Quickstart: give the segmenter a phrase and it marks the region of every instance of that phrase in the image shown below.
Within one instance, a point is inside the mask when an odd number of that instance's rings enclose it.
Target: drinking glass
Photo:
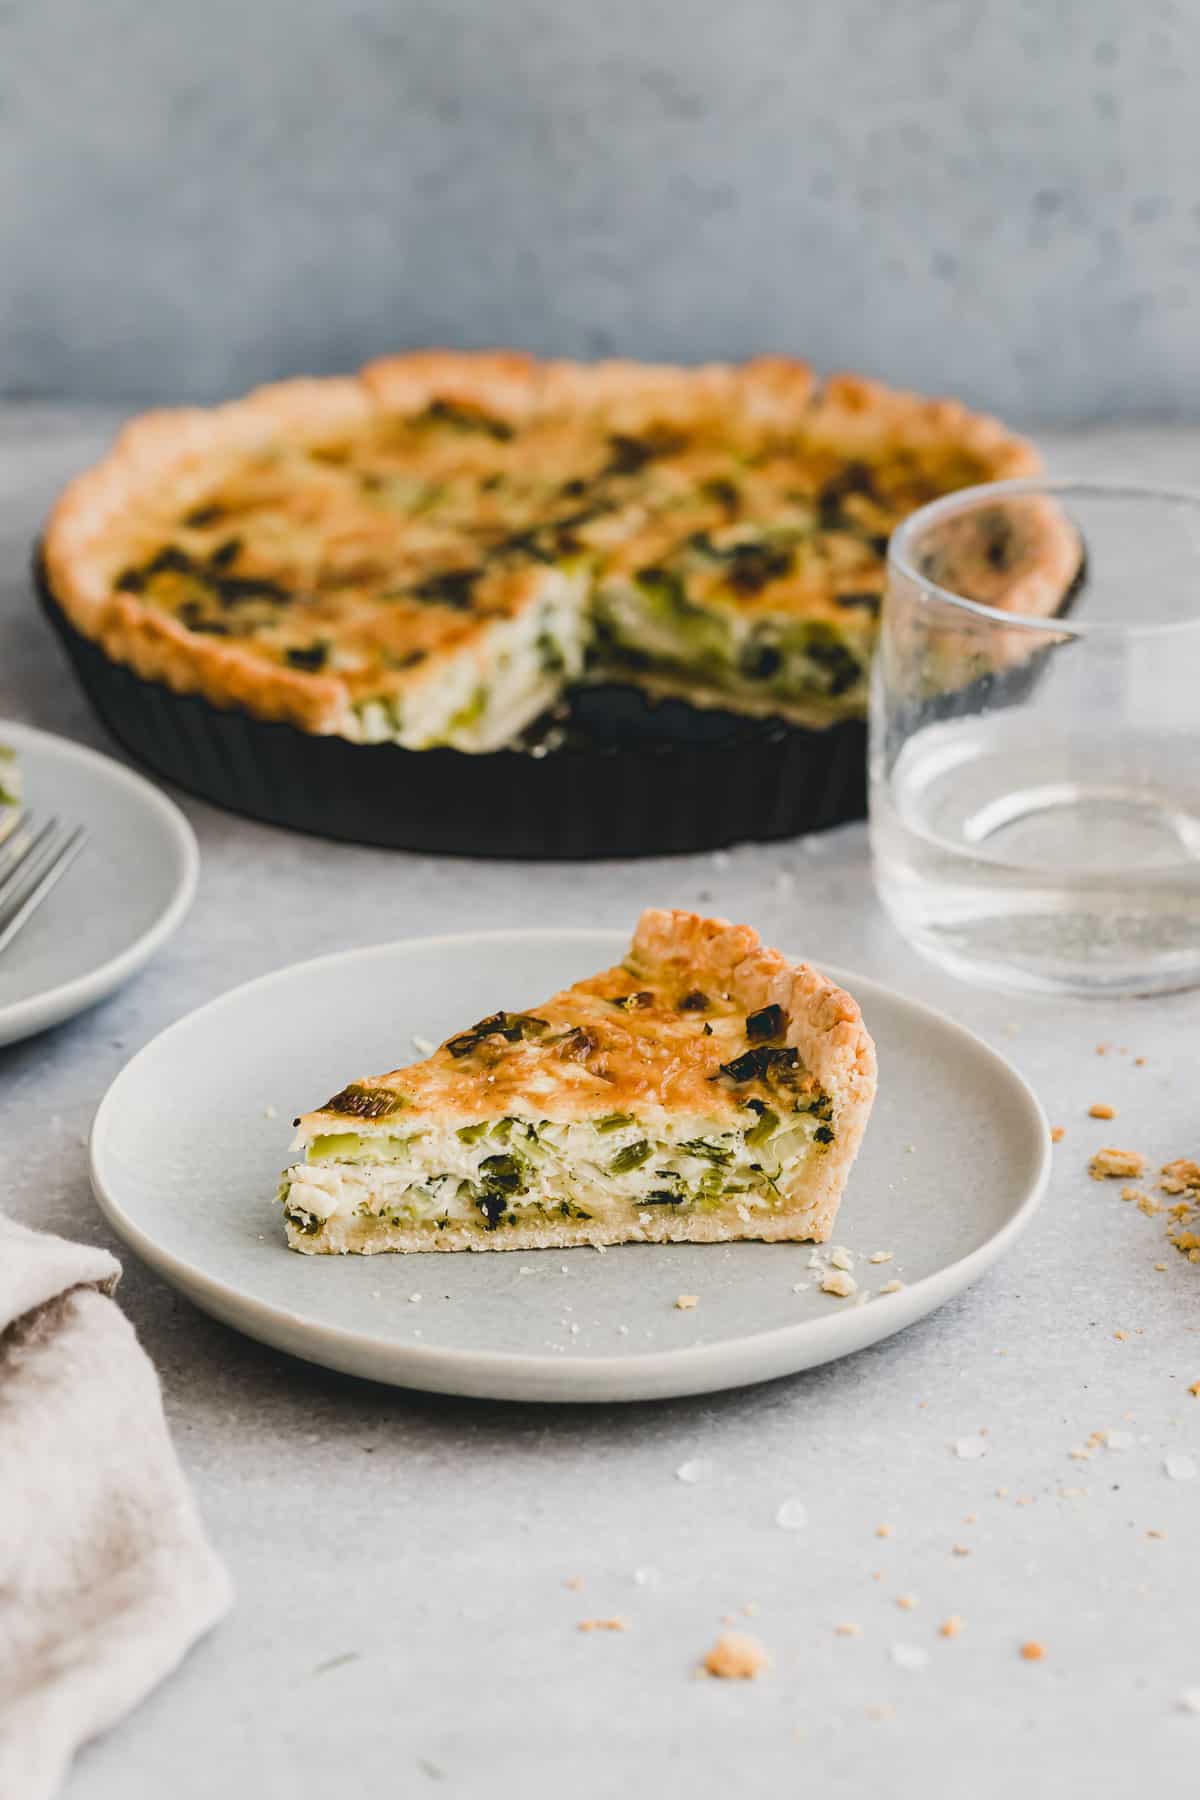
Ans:
[[[1200,983],[1200,496],[1133,487],[1023,479],[962,491],[917,511],[891,538],[888,586],[872,680],[870,780],[871,840],[878,893],[901,933],[930,958],[964,978],[1011,989],[1084,994],[1156,993]]]

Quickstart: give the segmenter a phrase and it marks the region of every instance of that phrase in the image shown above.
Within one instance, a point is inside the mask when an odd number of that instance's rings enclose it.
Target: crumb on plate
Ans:
[[[858,1293],[858,1285],[854,1278],[843,1270],[834,1268],[830,1270],[823,1276],[820,1285],[822,1291],[841,1298],[846,1298]]]

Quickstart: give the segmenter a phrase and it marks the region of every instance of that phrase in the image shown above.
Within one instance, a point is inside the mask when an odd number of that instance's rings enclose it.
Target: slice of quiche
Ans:
[[[822,1240],[828,1236],[873,1103],[876,1078],[874,1047],[855,1001],[819,972],[763,946],[753,929],[680,911],[644,912],[625,961],[524,1012],[496,1012],[445,1042],[427,1061],[349,1086],[298,1122],[297,1159],[280,1186],[290,1246],[308,1253],[512,1249],[635,1241]]]

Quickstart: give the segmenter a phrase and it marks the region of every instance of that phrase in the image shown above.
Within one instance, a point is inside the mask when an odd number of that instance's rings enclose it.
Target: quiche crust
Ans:
[[[870,619],[848,611],[837,585],[865,584],[864,606],[882,585],[881,552],[868,550],[870,514],[879,513],[878,530],[924,493],[1037,470],[1036,452],[993,419],[849,374],[818,383],[807,364],[778,356],[691,368],[630,362],[542,362],[517,351],[463,352],[433,349],[372,361],[355,376],[287,380],[215,408],[152,412],[127,424],[102,462],[70,483],[50,515],[43,544],[49,587],[75,628],[144,677],[319,734],[407,739],[396,721],[365,730],[356,662],[387,663],[386,690],[400,711],[432,720],[430,741],[460,741],[436,719],[435,689],[452,666],[460,685],[485,691],[514,655],[530,664],[524,692],[512,696],[532,709],[579,674],[592,573],[624,558],[633,571],[677,537],[708,543],[703,581],[722,590],[716,617],[808,620],[826,664],[844,640],[859,665],[869,651]],[[575,455],[599,479],[588,459],[604,443],[635,445],[631,479],[584,525],[586,570],[540,551],[522,563],[492,553],[470,507],[487,510],[479,494],[462,500],[467,516],[380,518],[379,553],[453,564],[457,546],[479,539],[483,601],[472,613],[432,606],[411,626],[412,666],[389,651],[399,627],[374,593],[329,628],[331,654],[318,668],[302,646],[277,653],[214,622],[191,623],[151,599],[116,559],[122,546],[168,542],[174,525],[226,479],[244,481],[247,457],[267,466],[277,453],[325,455],[330,445],[385,438],[391,422],[437,411],[493,421],[496,435],[513,437],[516,453],[531,439],[537,479]],[[727,446],[747,445],[748,484],[770,516],[786,477],[791,443],[802,445],[812,483],[847,480],[846,527],[833,545],[846,568],[829,573],[825,548],[790,578],[746,568],[736,524],[723,536],[710,491],[720,491]],[[780,691],[729,691],[700,667],[642,666],[635,644],[626,677],[654,691],[716,692],[746,712],[774,712],[811,722],[822,713]],[[638,486],[636,447],[647,430],[668,441],[650,487]],[[512,734],[513,707],[497,706],[496,718],[461,746],[488,749]],[[533,668],[531,642],[550,622],[555,652],[540,674]],[[774,470],[756,474],[754,450],[765,432],[781,450]],[[860,471],[883,466],[895,490],[879,501]],[[695,435],[696,449],[674,456],[671,430]],[[863,683],[850,680],[840,710],[858,708]],[[773,525],[750,504],[747,529]],[[525,494],[520,504],[536,519],[537,501]],[[778,653],[754,639],[758,660]],[[731,565],[738,593],[725,591]],[[290,464],[277,477],[286,492]]]
[[[284,1201],[291,1247],[310,1253],[526,1248],[637,1242],[827,1239],[868,1119],[877,1083],[874,1045],[854,999],[820,972],[764,946],[753,929],[684,911],[644,912],[625,963],[563,991],[528,1014],[498,1014],[448,1041],[424,1062],[354,1084],[296,1122],[306,1158],[286,1174]],[[487,1195],[486,1171],[539,1134],[576,1155],[574,1179],[558,1154],[535,1152],[523,1200]],[[446,1158],[477,1155],[481,1168],[456,1183],[434,1175]],[[720,1175],[690,1168],[713,1157]],[[404,1195],[419,1191],[418,1218]],[[658,1184],[678,1182],[673,1199]]]

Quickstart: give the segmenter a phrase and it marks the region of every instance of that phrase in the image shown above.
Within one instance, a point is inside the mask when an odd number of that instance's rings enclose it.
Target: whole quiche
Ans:
[[[485,752],[510,743],[572,684],[617,678],[654,693],[816,727],[863,713],[890,531],[920,504],[964,486],[1037,471],[1033,447],[953,401],[926,399],[847,374],[818,383],[806,364],[780,358],[694,368],[539,361],[514,352],[423,351],[370,364],[354,377],[286,381],[215,409],[153,412],[129,423],[103,461],[70,484],[51,514],[43,545],[49,587],[74,626],[112,659],[178,691],[352,741]]]

